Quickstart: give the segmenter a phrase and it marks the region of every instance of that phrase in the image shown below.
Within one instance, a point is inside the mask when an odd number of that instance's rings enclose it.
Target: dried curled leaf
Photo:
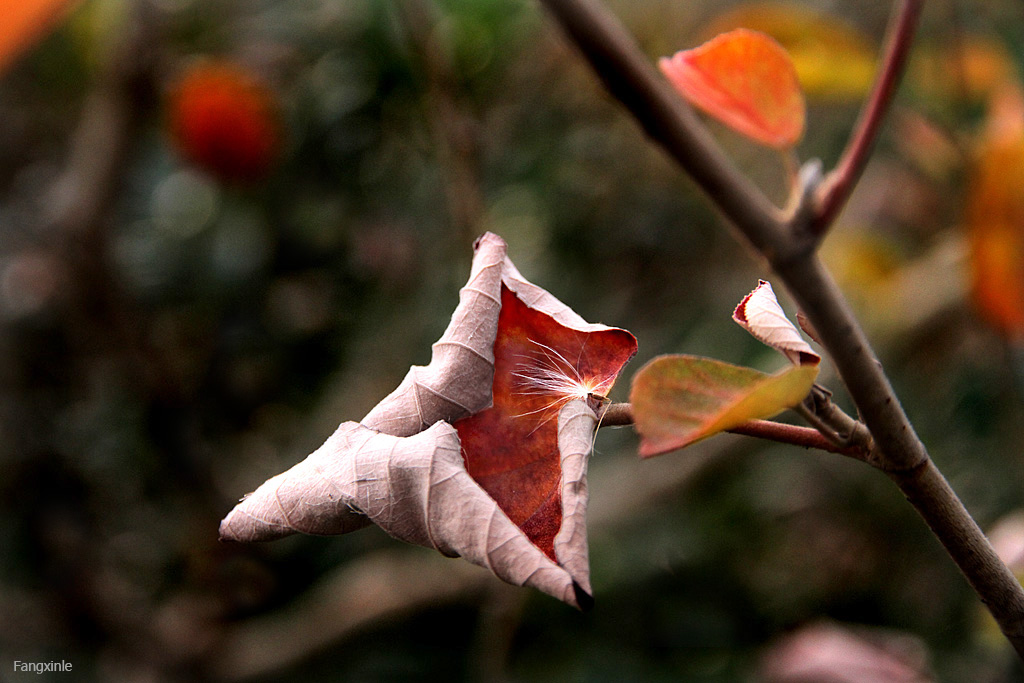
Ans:
[[[509,583],[533,586],[570,604],[584,608],[591,602],[585,521],[587,498],[586,463],[598,419],[589,404],[603,399],[623,365],[636,352],[636,341],[627,331],[587,323],[549,293],[524,280],[505,255],[505,242],[489,233],[478,240],[472,272],[448,329],[434,347],[430,365],[411,368],[403,382],[359,423],[344,423],[322,447],[290,470],[269,480],[244,500],[221,523],[221,538],[240,541],[272,540],[294,532],[321,534],[344,533],[373,522],[398,538],[485,566]],[[525,388],[516,383],[540,362],[540,387]],[[570,380],[570,385],[553,383],[556,370]]]
[[[289,470],[269,480],[232,511],[221,525],[221,536],[240,541],[268,540],[298,531],[311,534],[341,534],[359,527],[364,517],[397,539],[432,548],[450,557],[460,556],[488,569],[510,584],[532,586],[573,605],[579,602],[572,572],[556,564],[532,543],[465,470],[455,429],[442,421],[412,437],[396,437],[380,433],[354,422],[344,422],[318,450]],[[586,510],[585,463],[597,417],[580,412],[578,403],[562,409],[572,414],[565,430],[570,446],[586,443],[586,452],[573,448],[562,456],[569,461],[573,476],[566,476],[565,487],[582,486],[583,501],[573,500],[576,508]],[[574,509],[560,548],[577,565],[579,513]],[[590,593],[584,533],[582,540],[582,568],[574,567],[582,574],[577,584]]]
[[[758,286],[741,300],[734,311],[732,318],[758,340],[782,353],[795,365],[816,365],[822,359],[803,338],[797,329],[787,317],[778,302],[770,283],[760,279]]]

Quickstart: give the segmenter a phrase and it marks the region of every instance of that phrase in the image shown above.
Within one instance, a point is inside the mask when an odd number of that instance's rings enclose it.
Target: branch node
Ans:
[[[803,403],[797,405],[794,409],[810,424],[840,449],[845,454],[878,467],[880,466],[871,459],[876,450],[873,439],[866,425],[845,413],[831,400],[832,392],[821,385],[815,384]]]

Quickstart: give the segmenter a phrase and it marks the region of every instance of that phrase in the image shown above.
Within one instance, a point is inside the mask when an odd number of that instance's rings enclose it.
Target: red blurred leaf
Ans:
[[[497,339],[494,346],[495,364],[492,407],[456,423],[469,473],[541,550],[557,561],[553,544],[562,522],[561,473],[556,431],[558,410],[570,399],[594,400],[606,396],[622,367],[636,352],[636,339],[624,330],[614,328],[585,332],[563,326],[550,316],[527,306],[507,287],[502,287]]]
[[[794,366],[773,375],[711,359],[685,355],[660,356],[647,364],[634,376],[630,396],[633,408],[636,431],[641,435],[640,456],[648,457],[683,448],[705,438],[740,425],[750,420],[770,417],[802,401],[811,389],[818,372],[817,364]]]
[[[244,69],[229,62],[211,61],[194,64],[172,89],[169,101],[170,126],[172,138],[185,157],[222,180],[238,182],[252,182],[265,177],[276,161],[281,142],[281,132],[274,98],[268,88]]]
[[[659,60],[659,66],[674,87],[692,103],[739,132],[763,144],[785,150],[795,145],[802,137],[805,119],[805,104],[793,63],[788,54],[776,41],[764,34],[744,29],[737,29],[721,35],[694,49],[681,51]]]
[[[0,15],[0,73],[6,70],[14,60],[55,26],[68,8],[73,4],[73,0],[10,0],[4,3]]]

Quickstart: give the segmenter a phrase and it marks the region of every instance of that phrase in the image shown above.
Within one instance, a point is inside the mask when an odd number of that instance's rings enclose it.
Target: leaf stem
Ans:
[[[893,15],[887,34],[882,62],[871,92],[862,109],[849,140],[834,170],[828,174],[816,193],[814,218],[810,226],[815,233],[820,235],[827,231],[850,196],[866,165],[878,136],[882,121],[889,109],[898,84],[905,68],[924,0],[903,0]]]
[[[864,460],[864,455],[860,446],[845,446],[834,443],[815,429],[766,420],[752,420],[726,431],[729,432],[806,448],[811,448],[840,454]],[[628,403],[614,403],[609,405],[600,421],[600,427],[625,426],[634,424],[632,405]]]

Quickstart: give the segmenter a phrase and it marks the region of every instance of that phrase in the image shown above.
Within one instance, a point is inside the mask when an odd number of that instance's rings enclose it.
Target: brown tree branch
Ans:
[[[822,343],[831,356],[877,446],[873,464],[890,475],[931,528],[995,618],[1003,632],[1024,660],[1024,591],[930,459],[912,427],[863,332],[833,280],[813,251],[817,242],[810,220],[812,212],[796,210],[787,230],[780,223],[779,213],[732,167],[682,99],[672,94],[618,20],[596,0],[542,0],[612,93],[638,120],[650,136],[674,157],[721,210],[769,262],[820,335]],[[887,100],[880,102],[875,116],[880,119]],[[851,190],[857,174],[851,174]]]
[[[889,27],[880,69],[872,90],[861,112],[849,141],[834,170],[828,174],[816,193],[814,212],[810,227],[819,234],[825,232],[834,221],[845,204],[860,177],[869,158],[885,115],[888,111],[908,58],[918,20],[924,4],[923,0],[903,0]]]

